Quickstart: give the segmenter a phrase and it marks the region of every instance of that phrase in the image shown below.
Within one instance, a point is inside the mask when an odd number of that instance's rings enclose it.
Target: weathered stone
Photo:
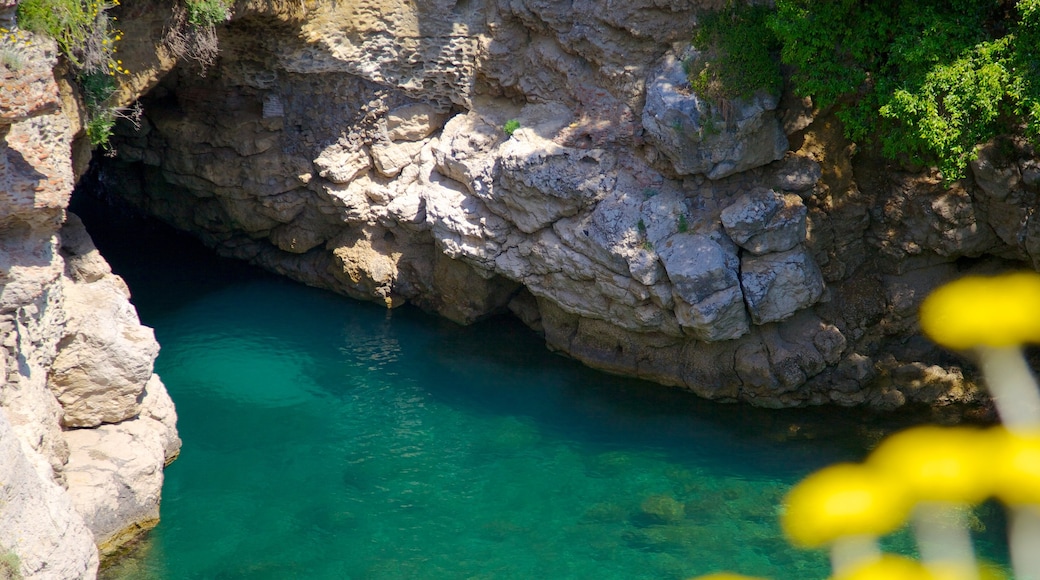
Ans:
[[[387,114],[386,122],[387,136],[392,141],[420,141],[442,127],[449,116],[426,103],[416,103],[397,108]]]
[[[372,159],[377,170],[383,176],[392,178],[400,174],[404,167],[410,164],[422,148],[424,142],[413,142],[378,144],[373,145],[371,149]]]
[[[97,281],[111,274],[111,268],[97,250],[78,216],[69,212],[65,223],[60,231],[61,239],[61,254],[65,262],[65,274],[75,281],[88,283]]]
[[[113,276],[88,284],[65,284],[66,306],[69,313],[66,335],[53,364],[48,384],[64,409],[63,424],[70,427],[86,427],[122,421],[139,414],[138,398],[152,374],[152,364],[159,351],[151,329],[141,326],[120,280]]]
[[[27,580],[68,579],[90,580],[96,576],[99,561],[98,554],[91,532],[63,489],[52,480],[46,460],[25,446],[14,432],[4,411],[0,408],[0,464],[3,476],[0,482],[0,551],[12,551],[20,560],[20,575]]]
[[[648,139],[668,157],[679,174],[704,173],[709,179],[718,179],[781,159],[789,145],[774,111],[779,103],[775,97],[760,92],[748,100],[738,99],[727,102],[728,113],[724,116],[714,105],[692,92],[682,62],[687,59],[696,59],[700,55],[691,48],[681,54],[668,52],[653,70],[647,82],[646,102],[643,112],[642,122]]]
[[[721,220],[727,235],[741,247],[756,255],[786,251],[805,241],[807,210],[798,196],[793,194],[783,195],[767,189],[759,188],[742,195],[722,211]]]
[[[658,251],[666,272],[673,285],[673,291],[677,302],[676,313],[681,324],[691,329],[692,333],[703,340],[721,340],[737,338],[749,330],[737,273],[739,260],[734,249],[727,249],[707,235],[693,234],[675,234],[664,243]]]
[[[165,451],[166,426],[152,418],[141,417],[116,424],[109,424],[90,429],[74,429],[64,433],[71,452],[65,471],[70,498],[92,532],[102,555],[110,554],[131,539],[158,523]]]
[[[372,161],[367,148],[355,149],[346,148],[337,144],[326,149],[314,160],[314,164],[317,168],[320,176],[335,184],[347,184],[354,180],[358,175],[366,171],[371,167]]]
[[[1020,186],[1022,178],[1019,168],[1015,163],[1000,163],[998,160],[1001,156],[997,149],[997,145],[991,142],[979,148],[977,158],[969,163],[975,181],[986,194],[996,200],[1004,200],[1009,194]]]
[[[810,190],[822,178],[822,169],[819,163],[807,157],[791,154],[786,157],[778,171],[777,180],[777,187],[781,190],[801,193]]]
[[[824,285],[821,274],[813,259],[802,246],[792,250],[759,256],[745,255],[741,260],[740,280],[753,324],[763,324],[783,320],[799,310],[815,304],[822,297]]]
[[[164,453],[164,465],[168,465],[179,455],[181,447],[181,440],[176,429],[177,417],[175,406],[159,376],[154,373],[147,383],[141,399],[140,417],[153,419],[163,426],[160,432]]]

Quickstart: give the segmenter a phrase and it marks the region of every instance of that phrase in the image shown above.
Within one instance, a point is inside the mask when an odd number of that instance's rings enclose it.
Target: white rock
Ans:
[[[35,460],[28,457],[36,454],[15,435],[4,411],[0,408],[0,553],[10,550],[20,559],[20,572],[26,580],[77,579],[92,579],[96,576],[99,560],[93,536],[64,490],[51,479],[46,461],[37,456]],[[44,465],[43,473],[38,469],[36,465]]]
[[[314,162],[320,176],[336,184],[347,184],[360,174],[368,170],[371,166],[372,162],[367,148],[352,149],[338,143],[325,149]]]
[[[139,410],[138,399],[152,373],[152,366],[159,348],[151,329],[141,325],[133,307],[124,293],[125,286],[111,276],[89,284],[75,284],[65,279],[65,304],[69,318],[64,339],[52,366],[48,385],[63,406],[65,426],[78,427],[117,422],[136,416]]]
[[[778,103],[776,98],[761,92],[748,100],[736,99],[727,103],[730,112],[724,118],[709,102],[695,94],[690,87],[682,61],[697,56],[696,51],[690,50],[678,57],[675,52],[668,52],[653,70],[647,82],[646,99],[642,120],[648,140],[669,158],[678,174],[703,173],[711,179],[718,179],[781,159],[788,147],[788,142],[775,113]]]
[[[151,528],[158,522],[163,473],[166,454],[164,440],[167,436],[167,425],[146,416],[116,424],[108,424],[90,429],[74,429],[66,432],[65,437],[71,452],[65,471],[69,497],[93,534],[102,555],[108,554],[143,531]]]
[[[423,103],[416,103],[397,108],[387,114],[386,123],[387,133],[390,140],[395,141],[418,141],[424,139],[443,126],[448,116],[444,113],[440,112],[431,105]]]
[[[392,143],[374,144],[371,149],[372,159],[377,171],[382,175],[389,178],[397,176],[407,166],[412,163],[416,156],[425,144],[423,141],[414,142]]]
[[[150,418],[160,423],[163,427],[161,439],[164,451],[164,464],[170,464],[179,454],[181,446],[181,440],[176,429],[177,417],[175,406],[159,376],[153,374],[146,386],[141,403],[140,416],[144,418]]]

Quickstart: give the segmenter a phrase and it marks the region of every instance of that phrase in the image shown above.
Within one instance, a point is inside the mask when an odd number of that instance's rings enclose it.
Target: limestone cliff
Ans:
[[[0,450],[0,554],[15,553],[23,578],[93,578],[102,557],[157,521],[163,468],[179,451],[172,403],[151,367],[159,349],[150,329],[141,326],[124,283],[98,254],[78,219],[65,211],[73,187],[71,111],[62,102],[55,71],[59,65],[54,41],[20,32],[3,36],[4,50],[20,55],[0,68]],[[0,22],[8,22],[10,5],[1,3]]]
[[[164,49],[161,5],[144,3],[124,18],[141,18],[124,53],[134,74],[123,97],[127,103],[141,91],[147,119],[138,131],[125,126],[114,143],[119,155],[101,168],[107,188],[218,249],[307,283],[393,307],[408,301],[464,324],[508,307],[544,336],[548,345],[596,367],[686,388],[708,398],[774,407],[830,403],[893,408],[914,400],[934,405],[982,400],[959,360],[942,354],[916,333],[916,307],[928,290],[970,268],[1012,267],[1035,256],[1029,210],[1037,194],[1036,155],[1022,144],[999,159],[987,150],[973,167],[974,177],[944,189],[934,174],[893,167],[854,151],[831,116],[789,96],[711,103],[690,90],[681,62],[698,54],[688,40],[700,14],[719,3],[646,0],[620,4],[595,0],[562,4],[532,0],[445,0],[417,3],[383,0],[236,3],[232,22],[219,28],[220,58],[203,75],[193,63],[171,60]]]

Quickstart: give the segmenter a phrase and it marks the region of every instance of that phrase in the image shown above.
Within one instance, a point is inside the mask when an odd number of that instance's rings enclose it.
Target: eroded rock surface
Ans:
[[[78,219],[65,213],[73,183],[72,126],[55,81],[57,50],[54,42],[21,31],[18,45],[26,65],[17,73],[0,66],[0,232],[0,548],[18,555],[21,575],[26,579],[95,578],[99,562],[97,542],[109,529],[120,538],[107,544],[113,548],[156,520],[165,456],[176,451],[175,414],[156,377],[153,395],[144,396],[158,348],[149,329],[140,325],[125,286],[98,254]],[[149,512],[131,509],[128,496],[105,492],[88,497],[80,493],[80,475],[73,468],[86,455],[97,469],[121,471],[120,458],[136,463],[139,473],[123,473],[151,501]],[[148,442],[121,448],[119,456],[101,457],[86,441],[100,432],[72,427],[93,427],[105,422],[109,431],[149,422],[154,433]],[[91,515],[103,506],[115,506],[103,523]],[[12,7],[3,5],[0,17]]]
[[[977,388],[932,346],[915,337],[915,309],[927,291],[956,274],[963,258],[1035,259],[1031,215],[1040,169],[1034,153],[1019,143],[1011,160],[983,148],[972,179],[946,187],[933,172],[908,172],[854,151],[834,117],[789,94],[713,103],[692,91],[681,62],[702,53],[686,44],[699,14],[721,3],[633,1],[621,7],[586,0],[563,5],[529,0],[413,3],[374,1],[312,4],[299,13],[277,3],[252,6],[219,32],[222,51],[218,69],[202,78],[179,66],[143,99],[147,117],[140,131],[121,130],[117,159],[105,166],[106,183],[132,203],[191,233],[226,255],[239,257],[316,286],[395,307],[408,301],[465,324],[508,307],[545,336],[547,344],[596,367],[686,388],[706,397],[772,407],[829,403],[891,407],[917,401],[939,404],[979,401]],[[955,380],[892,380],[911,373],[896,370],[923,361],[965,378],[960,388],[938,393]]]

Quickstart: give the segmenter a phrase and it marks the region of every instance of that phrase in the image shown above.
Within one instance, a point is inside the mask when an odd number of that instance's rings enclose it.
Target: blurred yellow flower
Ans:
[[[883,476],[875,469],[862,465],[845,463],[830,466],[813,473],[792,489],[786,500],[786,509],[781,518],[781,525],[792,543],[810,548],[823,546],[843,536],[881,535],[891,532],[904,523],[911,507],[905,488]]]
[[[994,474],[996,495],[1007,504],[1014,505],[1040,504],[1040,429],[1024,432],[1013,432],[1000,428],[993,430],[1000,440],[1001,451],[994,456],[990,469]]]
[[[998,447],[996,439],[983,430],[964,427],[952,427],[922,426],[899,432],[885,439],[868,457],[867,463],[883,471],[906,486],[913,500],[971,504],[980,503],[993,493],[993,484],[988,476],[992,471],[992,463]]]
[[[922,305],[920,314],[921,326],[925,333],[939,344],[954,349],[965,349],[976,346],[1006,347],[1029,342],[1040,342],[1040,274],[1033,272],[1023,272],[990,277],[971,276],[960,279],[940,287],[927,297]]]

